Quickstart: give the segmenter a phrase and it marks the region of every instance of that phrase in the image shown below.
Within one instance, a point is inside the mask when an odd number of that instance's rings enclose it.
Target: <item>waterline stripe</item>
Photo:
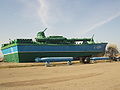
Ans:
[[[19,53],[17,52],[19,51],[15,52],[4,54],[5,55],[14,54],[15,53]]]
[[[51,52],[56,53],[66,53],[64,52],[69,53],[69,52],[72,53],[77,53],[75,52],[80,53],[103,53],[99,51],[100,52],[96,51],[43,51],[45,52],[41,51],[37,51],[27,52],[23,51],[25,52],[14,52],[5,54],[3,55],[7,55],[17,53],[53,53]]]

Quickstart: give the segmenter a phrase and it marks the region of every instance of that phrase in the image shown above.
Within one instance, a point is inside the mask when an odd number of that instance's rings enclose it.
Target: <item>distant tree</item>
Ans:
[[[111,45],[108,45],[106,52],[106,54],[105,55],[109,57],[116,57],[119,52],[117,46],[118,45],[113,44],[109,44]]]

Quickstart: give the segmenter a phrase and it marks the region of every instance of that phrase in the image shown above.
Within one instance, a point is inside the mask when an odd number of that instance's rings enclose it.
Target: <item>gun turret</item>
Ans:
[[[45,30],[41,32],[38,32],[37,35],[37,39],[47,38],[46,37],[44,32],[48,29],[46,27]]]

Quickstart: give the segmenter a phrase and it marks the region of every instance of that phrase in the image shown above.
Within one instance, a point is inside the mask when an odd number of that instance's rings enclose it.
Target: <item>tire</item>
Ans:
[[[84,64],[90,63],[90,57],[85,57],[87,58],[83,58],[82,61]]]

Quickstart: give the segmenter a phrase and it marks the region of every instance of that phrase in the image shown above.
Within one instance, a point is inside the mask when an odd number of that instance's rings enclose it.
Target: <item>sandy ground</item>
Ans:
[[[0,71],[0,90],[120,90],[120,62],[115,62],[109,63],[111,62],[107,62],[105,63],[86,64],[75,64],[70,66],[66,65],[60,65],[52,67],[37,66],[33,67],[29,67],[11,68],[1,68]]]

